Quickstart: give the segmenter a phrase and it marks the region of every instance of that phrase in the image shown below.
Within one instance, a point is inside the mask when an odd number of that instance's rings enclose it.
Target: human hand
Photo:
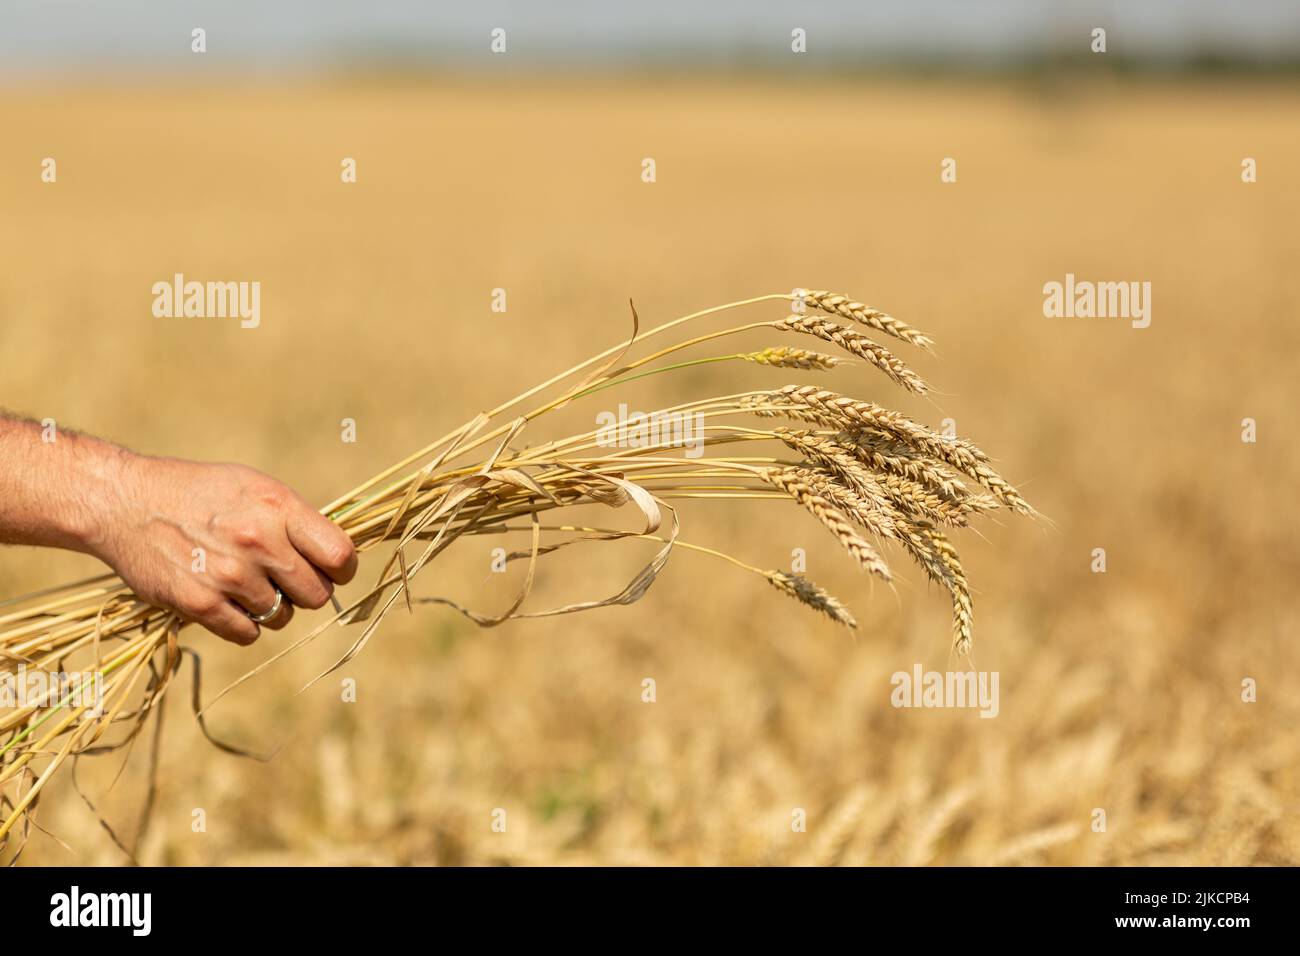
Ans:
[[[246,466],[127,455],[122,456],[115,487],[99,491],[100,501],[89,501],[83,548],[111,565],[141,599],[174,610],[225,639],[247,645],[258,639],[259,627],[248,615],[268,612],[276,603],[276,587],[285,595],[280,612],[264,625],[277,630],[289,623],[295,606],[317,610],[329,601],[335,584],[345,584],[356,574],[356,549],[347,535],[283,483]]]

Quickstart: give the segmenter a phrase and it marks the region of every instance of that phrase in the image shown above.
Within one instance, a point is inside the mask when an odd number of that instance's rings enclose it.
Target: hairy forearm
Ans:
[[[104,518],[130,482],[131,465],[136,456],[117,445],[73,432],[46,428],[36,422],[0,413],[0,543],[50,546],[97,554],[104,541],[107,523]]]

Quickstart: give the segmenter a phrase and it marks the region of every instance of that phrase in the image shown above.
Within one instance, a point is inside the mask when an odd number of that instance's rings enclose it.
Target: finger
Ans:
[[[310,564],[319,569],[333,581],[339,584],[346,584],[354,577],[357,567],[357,557],[355,548],[351,540],[336,524],[310,508],[304,503],[295,508],[285,524],[291,544]]]
[[[256,641],[260,633],[260,627],[248,617],[241,608],[226,599],[217,603],[208,611],[197,619],[200,624],[221,638],[243,646],[249,645]]]
[[[261,627],[276,631],[282,630],[292,619],[294,614],[294,605],[287,599],[282,602],[280,609],[274,617],[262,623]]]
[[[270,569],[273,580],[290,602],[297,606],[313,610],[323,607],[328,601],[333,591],[333,583],[319,571],[293,552],[293,557]]]
[[[277,593],[266,571],[259,566],[251,563],[231,559],[212,562],[210,569],[210,576],[217,589],[251,615],[256,616],[267,612],[276,604]]]

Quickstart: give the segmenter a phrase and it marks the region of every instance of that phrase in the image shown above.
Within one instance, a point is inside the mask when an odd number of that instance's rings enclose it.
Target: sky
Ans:
[[[852,66],[911,59],[994,63],[1063,51],[1086,52],[1092,27],[1106,27],[1108,51],[1134,60],[1168,61],[1204,53],[1259,62],[1300,56],[1300,0],[917,0],[854,2],[850,0],[657,0],[551,0],[547,2],[367,0],[0,0],[0,73],[37,73],[127,66],[132,69],[173,68],[190,56],[190,31],[197,26],[207,30],[206,67],[238,65],[267,70],[289,70],[360,61],[468,65],[487,62],[491,29],[505,28],[508,54],[517,62],[557,66],[635,66],[649,62],[790,65],[790,30],[806,29],[809,54],[821,62]]]

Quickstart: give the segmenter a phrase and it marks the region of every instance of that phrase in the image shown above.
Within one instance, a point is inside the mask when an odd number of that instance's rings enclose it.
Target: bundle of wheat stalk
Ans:
[[[947,532],[1000,505],[1026,515],[1034,511],[972,442],[939,434],[895,411],[811,385],[788,385],[699,400],[652,412],[641,421],[698,423],[704,458],[685,455],[680,433],[670,428],[651,429],[621,444],[597,430],[535,444],[536,420],[556,409],[643,377],[713,362],[746,361],[770,368],[825,372],[852,360],[790,345],[665,363],[668,356],[750,330],[772,329],[831,344],[915,394],[927,391],[924,381],[861,328],[928,350],[928,337],[888,315],[828,291],[762,295],[683,316],[641,334],[634,307],[632,337],[475,418],[322,508],[364,552],[392,541],[388,557],[369,591],[217,696],[334,626],[359,625],[359,635],[328,673],[359,653],[395,604],[434,603],[450,606],[482,626],[636,601],[646,593],[676,547],[711,555],[764,578],[777,590],[847,627],[857,627],[846,605],[801,575],[752,567],[731,555],[679,539],[674,499],[791,499],[830,531],[863,570],[887,582],[892,579],[881,546],[897,545],[952,596],[954,651],[970,654],[973,610],[966,576]],[[203,727],[197,682],[198,656],[180,640],[186,623],[172,612],[139,601],[118,578],[106,575],[0,604],[0,678],[47,676],[44,693],[0,713],[0,847],[17,828],[26,841],[40,793],[67,759],[129,745],[145,726],[187,655],[195,663],[194,708]],[[488,616],[442,598],[415,598],[410,585],[428,563],[466,536],[521,533],[527,543],[508,557],[528,564],[520,592],[504,611]],[[543,610],[525,609],[539,559],[574,543],[638,538],[656,543],[652,559],[614,596]],[[782,301],[794,314],[698,334],[634,359],[633,348],[674,329],[732,309]],[[552,513],[578,506],[637,509],[637,530],[555,521]]]

